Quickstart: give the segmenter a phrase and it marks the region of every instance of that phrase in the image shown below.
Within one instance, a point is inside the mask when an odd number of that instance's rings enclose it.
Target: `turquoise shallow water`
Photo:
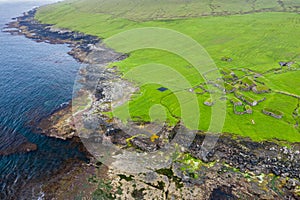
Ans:
[[[0,149],[4,149],[13,145],[17,145],[22,142],[25,138],[31,142],[38,145],[38,151],[25,154],[15,154],[7,156],[0,156],[0,199],[14,199],[17,192],[27,185],[37,180],[41,180],[45,177],[49,176],[61,167],[63,162],[71,158],[77,158],[85,161],[85,157],[78,149],[78,148],[69,142],[51,138],[33,133],[32,128],[27,124],[33,120],[38,120],[48,115],[62,104],[71,100],[74,81],[80,64],[67,54],[70,49],[65,45],[54,45],[43,43],[37,43],[22,36],[13,36],[7,33],[0,32],[0,139]],[[21,15],[23,11],[29,10],[39,3],[0,3],[0,29],[14,17]]]

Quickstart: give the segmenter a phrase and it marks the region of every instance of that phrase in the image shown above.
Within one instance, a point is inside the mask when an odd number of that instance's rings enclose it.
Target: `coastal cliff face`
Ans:
[[[214,148],[205,160],[199,153],[205,134],[199,133],[189,148],[178,150],[178,154],[171,164],[162,169],[151,169],[145,173],[134,174],[121,172],[118,167],[126,167],[126,159],[116,167],[110,166],[104,166],[91,156],[91,162],[88,166],[83,164],[74,169],[68,169],[73,172],[68,176],[65,171],[55,177],[44,185],[44,189],[49,198],[57,198],[62,199],[68,196],[59,190],[73,186],[74,197],[79,194],[78,190],[84,190],[84,187],[75,180],[79,177],[88,181],[90,191],[81,195],[88,196],[127,199],[248,199],[252,198],[267,199],[300,199],[300,144],[290,144],[289,148],[283,147],[273,142],[255,142],[243,137],[234,138],[229,134],[223,134]],[[78,111],[70,105],[56,112],[48,118],[41,121],[39,125],[42,133],[52,137],[64,139],[80,136],[85,144],[102,144],[108,141],[121,148],[125,148],[134,151],[138,150],[147,153],[154,152],[164,147],[163,139],[171,139],[178,130],[178,126],[171,127],[167,126],[158,134],[159,139],[154,142],[150,139],[134,138],[115,126],[108,116],[102,113],[109,111],[109,106],[112,100],[111,95],[112,83],[117,83],[119,87],[126,88],[124,93],[128,95],[138,90],[129,82],[122,79],[120,74],[116,68],[107,68],[108,64],[125,58],[128,56],[117,53],[101,44],[99,38],[72,31],[54,28],[48,24],[41,24],[34,19],[35,9],[11,23],[8,27],[17,29],[9,31],[13,34],[22,34],[39,42],[46,42],[54,44],[68,43],[73,48],[69,54],[79,61],[88,64],[85,68],[81,70],[82,86],[73,102],[73,107],[77,107],[76,98],[89,97],[91,103]],[[100,128],[96,134],[78,133],[78,126],[91,127],[91,123],[96,121]],[[55,181],[65,186],[61,188],[53,189]],[[77,120],[84,117],[84,121]],[[63,173],[63,177],[57,178]]]

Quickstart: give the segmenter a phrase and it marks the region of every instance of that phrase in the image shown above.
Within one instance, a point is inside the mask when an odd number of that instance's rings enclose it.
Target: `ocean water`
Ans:
[[[64,141],[33,133],[31,128],[28,124],[33,120],[37,120],[48,115],[63,104],[71,99],[72,95],[74,81],[80,64],[67,54],[70,49],[65,45],[55,45],[43,43],[37,43],[22,36],[13,36],[8,33],[0,32],[0,150],[9,147],[18,146],[22,141],[27,140],[38,145],[38,151],[22,154],[14,154],[6,156],[0,156],[0,199],[21,199],[16,196],[20,190],[34,182],[42,181],[44,177],[49,176],[61,167],[62,163],[71,158],[86,160],[84,154],[79,151],[77,146],[68,141]],[[45,3],[44,1],[7,3],[0,1],[0,30],[14,17],[19,16],[25,11]],[[38,197],[38,192],[32,191],[28,191],[31,200]]]

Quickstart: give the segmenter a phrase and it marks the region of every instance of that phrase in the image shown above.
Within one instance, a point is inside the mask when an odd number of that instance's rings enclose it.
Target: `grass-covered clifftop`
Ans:
[[[244,14],[258,12],[295,12],[299,11],[299,0],[285,0],[281,1],[267,0],[196,0],[165,0],[161,1],[157,0],[66,0],[64,4],[76,9],[77,12],[96,14],[106,14],[114,17],[115,18],[122,18],[137,21],[143,21],[167,19],[196,18],[194,17],[217,15],[223,15]],[[49,10],[57,6],[48,6]],[[63,3],[59,3],[61,7]]]
[[[300,86],[299,70],[300,54],[300,42],[299,38],[300,32],[300,0],[273,1],[269,0],[246,1],[234,1],[208,0],[204,1],[192,0],[188,1],[180,0],[167,0],[163,1],[149,0],[76,0],[72,1],[66,1],[40,8],[37,13],[36,17],[39,21],[101,37],[106,38],[123,31],[141,27],[162,27],[176,30],[193,38],[206,49],[216,64],[221,69],[231,69],[238,79],[232,80],[224,75],[228,87],[237,88],[249,101],[266,99],[252,108],[252,113],[238,115],[234,113],[234,109],[245,112],[246,104],[243,100],[241,107],[236,107],[229,101],[236,95],[228,93],[226,122],[223,131],[251,137],[256,140],[270,139],[275,138],[295,142],[300,140],[300,134],[298,124],[300,120],[299,106]],[[180,71],[191,83],[195,91],[199,90],[198,98],[200,110],[202,114],[201,123],[198,129],[204,131],[208,128],[210,108],[203,103],[209,98],[207,93],[203,94],[198,86],[204,81],[194,74],[193,70],[185,60],[165,51],[144,49],[130,53],[130,57],[123,61],[113,64],[118,66],[121,71],[125,73],[134,67],[149,63],[163,63]],[[140,95],[135,95],[132,101],[132,116],[146,121],[151,120],[148,114],[150,107],[158,103],[163,103],[168,109],[167,115],[171,123],[176,122],[181,114],[175,97],[167,93],[158,92],[156,85],[142,86]],[[246,75],[257,84],[258,88],[267,87],[272,92],[264,93],[245,91],[243,80]],[[266,115],[261,111],[266,107],[277,110],[283,113],[283,117],[279,119]],[[290,68],[286,67],[281,68],[277,63],[281,61],[295,61]],[[134,81],[136,77],[127,77]],[[119,111],[122,113],[122,106]]]

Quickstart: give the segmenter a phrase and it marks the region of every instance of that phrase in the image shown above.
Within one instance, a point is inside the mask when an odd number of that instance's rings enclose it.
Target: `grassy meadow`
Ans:
[[[234,106],[227,100],[227,112],[223,131],[249,137],[255,140],[265,140],[276,139],[294,142],[300,142],[300,130],[297,126],[299,118],[295,113],[298,107],[300,92],[300,42],[299,38],[300,32],[300,0],[283,0],[281,5],[272,0],[249,1],[193,0],[167,0],[163,1],[153,0],[77,0],[67,1],[42,7],[37,12],[36,19],[44,23],[53,24],[58,27],[78,31],[97,36],[104,39],[127,30],[145,27],[158,27],[171,29],[184,34],[192,38],[204,47],[219,69],[227,68],[233,70],[239,79],[248,76],[258,84],[263,84],[272,90],[268,93],[257,94],[251,91],[241,91],[245,95],[257,100],[266,99],[253,108],[252,114],[237,115],[233,112]],[[206,131],[210,122],[211,107],[203,104],[209,97],[209,93],[204,93],[198,86],[204,83],[203,79],[186,60],[166,51],[151,49],[142,49],[130,53],[128,58],[112,65],[118,67],[126,79],[133,81],[140,86],[140,93],[132,95],[131,102],[115,109],[116,115],[125,120],[124,109],[129,106],[131,118],[138,121],[151,121],[161,117],[149,112],[153,106],[159,104],[164,106],[167,120],[171,125],[179,121],[182,114],[179,103],[176,97],[177,93],[188,96],[188,90],[192,88],[197,96],[198,104],[200,111],[200,120],[199,130]],[[159,63],[171,67],[183,76],[192,87],[178,87],[175,93],[169,90],[161,92],[156,89],[164,85],[153,84],[141,85],[140,77],[133,73],[128,73],[137,67],[150,63]],[[266,115],[261,111],[266,107],[273,108],[283,113],[283,117],[279,119]],[[286,67],[280,68],[279,61],[295,61],[291,68]],[[170,77],[168,71],[162,71],[151,74],[166,79]],[[227,93],[227,99],[234,97],[234,93]],[[236,83],[230,82],[231,86],[236,87]],[[231,58],[230,62],[221,58]],[[284,92],[292,95],[279,93]],[[162,110],[158,109],[157,114]],[[194,112],[191,107],[190,112]],[[259,75],[256,79],[255,75]]]

